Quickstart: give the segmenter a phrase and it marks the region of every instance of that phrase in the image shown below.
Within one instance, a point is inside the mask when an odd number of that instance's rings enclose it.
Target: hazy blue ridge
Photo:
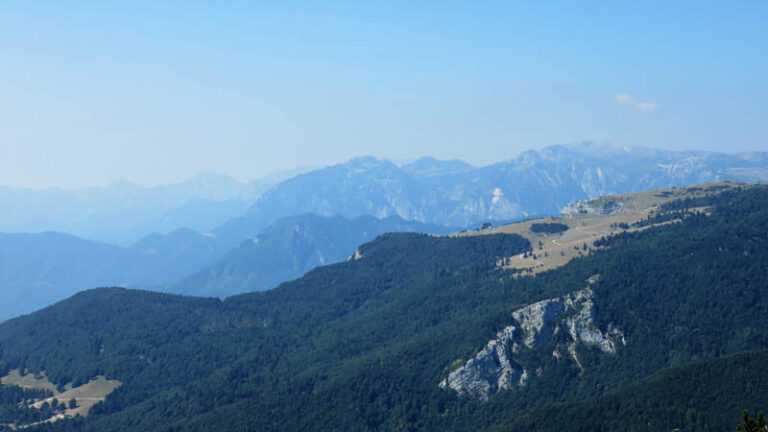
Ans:
[[[218,261],[170,287],[169,292],[185,294],[224,297],[245,292],[260,291],[272,288],[280,283],[299,277],[315,267],[347,260],[359,245],[370,241],[379,235],[388,232],[414,232],[438,234],[446,234],[457,230],[436,225],[404,220],[396,216],[380,219],[369,216],[361,216],[351,220],[339,216],[325,217],[312,214],[303,214],[282,219],[265,229],[256,236],[243,242]]]

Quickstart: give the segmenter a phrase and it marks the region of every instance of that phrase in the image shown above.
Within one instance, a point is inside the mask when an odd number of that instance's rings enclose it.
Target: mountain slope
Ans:
[[[445,234],[451,232],[448,228],[408,221],[395,217],[380,219],[364,216],[351,220],[340,217],[326,217],[310,214],[306,214],[282,219],[261,232],[251,240],[247,240],[215,263],[170,287],[167,291],[182,294],[226,297],[230,295],[253,291],[261,291],[272,288],[282,282],[299,277],[315,267],[342,261],[348,258],[358,246],[386,232],[415,232]]]
[[[500,266],[507,258],[533,249],[530,243],[515,233],[459,237],[439,237],[411,234],[387,234],[360,248],[355,260],[314,269],[302,278],[266,292],[247,294],[220,301],[114,289],[92,290],[36,313],[0,324],[3,368],[44,372],[54,383],[81,382],[100,374],[124,383],[85,419],[57,422],[47,430],[416,430],[472,431],[497,426],[539,408],[616,394],[661,370],[749,350],[768,350],[768,330],[764,325],[768,302],[764,288],[768,275],[768,187],[751,187],[681,202],[677,208],[706,209],[709,214],[689,210],[681,221],[607,238],[599,248],[556,269],[530,277],[519,277]],[[489,348],[504,364],[528,372],[524,385],[502,386],[485,400],[440,387],[440,383]],[[721,418],[730,418],[732,406],[718,402],[728,395],[707,394],[705,382],[687,402],[694,411],[721,405]],[[555,315],[537,314],[554,299],[571,298],[589,287],[593,296],[576,309]],[[613,351],[600,349],[592,330],[609,333],[617,331]],[[685,420],[683,430],[696,430],[696,422]],[[476,384],[491,375],[479,375]]]
[[[426,158],[400,166],[391,162],[370,157],[355,158],[345,163],[309,172],[284,181],[266,192],[256,201],[246,217],[234,220],[216,229],[218,235],[239,240],[253,236],[262,228],[283,217],[307,212],[352,218],[362,215],[372,215],[380,218],[397,215],[407,220],[414,220],[446,226],[470,226],[485,221],[504,221],[557,212],[571,202],[607,194],[622,193],[724,180],[733,180],[750,182],[768,181],[768,153],[731,154],[618,147],[586,143],[572,146],[552,146],[539,151],[524,152],[518,158],[484,167],[473,167],[458,161],[442,161]]]
[[[513,431],[582,431],[587,430],[620,431],[670,430],[734,430],[741,419],[741,411],[747,409],[754,414],[768,406],[768,350],[731,355],[721,358],[663,370],[628,386],[620,391],[589,400],[555,405],[534,410],[520,418],[492,428],[492,432]]]

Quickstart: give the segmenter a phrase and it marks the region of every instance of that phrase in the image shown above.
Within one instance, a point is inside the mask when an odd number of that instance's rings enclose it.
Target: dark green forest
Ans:
[[[218,300],[109,288],[86,291],[39,312],[0,324],[0,354],[4,368],[43,371],[57,384],[80,383],[100,374],[125,383],[84,419],[72,419],[32,429],[58,431],[329,431],[622,430],[675,429],[683,431],[735,430],[744,408],[754,412],[768,408],[768,325],[768,187],[754,187],[708,199],[715,208],[709,216],[688,210],[702,205],[701,201],[670,205],[667,211],[686,212],[682,222],[603,239],[601,248],[558,269],[530,277],[515,278],[495,265],[498,259],[527,251],[532,246],[521,236],[502,234],[451,238],[412,234],[386,234],[360,248],[360,259],[315,269],[300,279],[271,290]],[[524,305],[579,290],[597,273],[601,281],[593,286],[601,326],[612,322],[625,333],[627,343],[610,355],[582,345],[576,347],[583,369],[567,359],[557,360],[548,352],[534,353],[519,361],[539,365],[543,373],[533,375],[524,387],[498,393],[485,402],[437,387],[456,361],[472,358],[499,330],[513,323],[510,312]]]
[[[563,432],[614,430],[628,431],[672,430],[708,431],[715,430],[734,431],[744,409],[754,412],[768,407],[768,351],[757,351],[731,355],[716,359],[663,370],[627,386],[619,391],[588,400],[553,405],[532,410],[524,415],[491,429],[494,432],[512,431]]]
[[[51,407],[47,404],[40,409],[26,408],[26,402],[40,400],[52,396],[52,393],[48,391],[32,389],[25,389],[17,386],[9,385],[0,385],[0,424],[26,424],[40,421],[50,417]]]
[[[552,222],[550,223],[535,223],[531,224],[530,230],[535,233],[546,233],[551,234],[563,232],[568,230],[568,225],[561,223]]]

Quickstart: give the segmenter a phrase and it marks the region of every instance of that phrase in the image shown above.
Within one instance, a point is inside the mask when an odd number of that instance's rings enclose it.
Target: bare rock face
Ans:
[[[563,325],[570,335],[573,341],[596,346],[602,351],[606,353],[612,353],[616,351],[615,340],[620,340],[624,341],[623,333],[615,328],[612,322],[605,331],[600,330],[595,323],[597,318],[596,307],[593,299],[594,295],[590,288],[587,288],[565,297],[566,307],[576,312],[574,315],[570,316],[564,321]]]
[[[571,203],[562,208],[561,214],[568,216],[571,216],[579,214],[597,214],[604,215],[630,212],[634,209],[626,209],[623,202],[599,198],[598,199],[582,200]]]
[[[516,330],[514,326],[510,326],[498,332],[495,338],[488,342],[484,349],[462,367],[453,372],[438,385],[443,388],[451,388],[462,394],[466,394],[480,397],[484,399],[502,389],[510,388],[516,385],[523,385],[527,377],[526,371],[512,360],[511,355],[513,350],[510,349],[509,344],[514,338]]]
[[[347,260],[348,262],[358,260],[362,258],[362,254],[359,248],[357,248],[353,253]]]
[[[568,354],[577,365],[581,367],[575,348],[578,343],[593,346],[605,353],[615,353],[618,341],[625,345],[624,334],[611,323],[604,330],[597,327],[597,309],[595,305],[593,290],[588,287],[569,295],[537,302],[514,311],[512,315],[518,325],[511,325],[497,333],[496,337],[488,342],[485,348],[442,381],[438,386],[452,389],[460,394],[485,399],[499,391],[526,385],[529,374],[527,369],[515,361],[513,357],[523,349],[539,349],[544,342],[558,335],[563,335],[558,339],[567,341],[565,347]],[[538,376],[543,373],[540,366],[532,365]],[[557,348],[552,354],[559,359],[563,356]],[[596,277],[589,282],[595,283]]]
[[[558,328],[555,322],[560,315],[565,311],[565,302],[560,298],[555,298],[541,301],[522,308],[517,310],[512,313],[513,318],[519,323],[524,345],[529,348],[534,348],[538,342],[551,338]]]

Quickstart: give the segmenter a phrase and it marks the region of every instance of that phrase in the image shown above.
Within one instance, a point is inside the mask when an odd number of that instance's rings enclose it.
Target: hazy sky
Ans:
[[[401,160],[427,155],[485,164],[548,145],[590,140],[676,149],[692,148],[729,151],[768,150],[768,1],[552,2],[473,1],[459,2],[314,2],[76,1],[0,1],[0,184],[32,186],[103,184],[120,177],[147,185],[179,180],[201,171],[225,172],[243,180],[292,166],[330,164],[364,153]]]

